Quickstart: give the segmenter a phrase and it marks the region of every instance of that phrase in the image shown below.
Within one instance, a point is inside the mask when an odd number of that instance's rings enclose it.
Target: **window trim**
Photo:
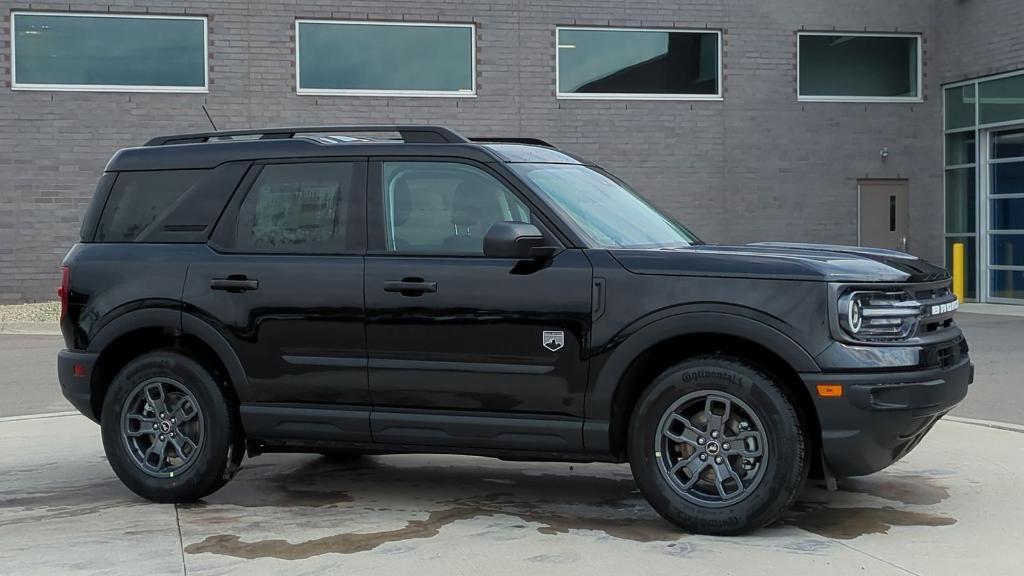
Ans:
[[[724,101],[723,46],[723,32],[719,29],[673,28],[600,27],[567,25],[563,26],[555,25],[555,95],[557,100],[639,100],[662,101]],[[717,67],[716,71],[717,85],[716,94],[679,94],[623,93],[581,93],[562,92],[560,84],[560,50],[562,45],[560,41],[560,33],[563,30],[599,31],[618,32],[652,32],[714,34],[716,38],[716,49]]]
[[[471,98],[477,97],[477,31],[475,23],[456,23],[434,22],[349,20],[315,19],[297,18],[294,22],[294,61],[296,94],[318,96],[359,96],[414,97]],[[300,28],[302,23],[344,25],[348,24],[378,26],[434,27],[457,28],[468,28],[471,32],[471,79],[472,87],[470,91],[359,89],[302,88],[300,72]]]
[[[10,69],[11,91],[46,91],[91,92],[154,93],[209,93],[209,28],[207,16],[113,13],[30,11],[12,11],[9,30],[10,38]],[[180,20],[200,20],[203,26],[203,86],[161,86],[118,84],[105,85],[77,84],[21,83],[16,80],[16,36],[15,23],[18,15],[33,16],[83,17],[92,18],[147,19]]]
[[[858,103],[922,103],[924,99],[924,80],[923,37],[922,33],[876,32],[849,32],[838,30],[834,31],[797,31],[796,62],[797,102],[835,102]],[[917,49],[917,72],[916,76],[917,90],[917,96],[882,97],[874,96],[825,96],[803,95],[800,86],[801,75],[800,70],[800,41],[803,36],[841,36],[895,38],[915,38]]]

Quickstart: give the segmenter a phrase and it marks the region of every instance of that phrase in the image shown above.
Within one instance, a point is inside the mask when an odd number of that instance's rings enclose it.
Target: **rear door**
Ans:
[[[358,407],[351,423],[337,423],[340,429],[350,425],[355,439],[367,439],[369,401],[367,386],[363,299],[363,255],[365,251],[365,158],[256,164],[247,175],[216,227],[205,258],[190,264],[183,299],[188,313],[199,316],[225,334],[247,374],[252,403],[345,405]]]
[[[909,214],[908,197],[908,185],[906,180],[859,180],[858,184],[859,198],[859,245],[903,251],[907,251]]]

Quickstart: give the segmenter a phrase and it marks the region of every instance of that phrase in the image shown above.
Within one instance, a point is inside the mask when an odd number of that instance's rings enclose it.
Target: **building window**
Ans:
[[[1024,74],[1018,73],[966,81],[944,87],[945,151],[945,232],[948,266],[952,243],[963,243],[965,247],[967,297],[991,302],[1024,303],[1024,164],[1024,83]]]
[[[207,70],[207,23],[204,17],[16,12],[12,14],[12,89],[22,90],[113,91],[140,92],[206,92],[208,87]]]
[[[469,24],[432,24],[320,21],[298,20],[296,24],[296,58],[297,90],[298,94],[345,95],[475,96],[475,27]]]
[[[596,28],[567,28],[556,29],[556,89],[558,98],[599,99],[679,99],[712,100],[721,99],[721,33],[716,31],[659,30]]]
[[[921,39],[916,35],[873,34],[798,33],[798,99],[804,101],[836,101],[871,102],[920,101],[922,92]]]

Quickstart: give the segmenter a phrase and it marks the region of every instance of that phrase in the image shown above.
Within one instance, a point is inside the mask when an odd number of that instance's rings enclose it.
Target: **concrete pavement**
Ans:
[[[379,456],[345,464],[307,455],[266,455],[248,461],[237,479],[202,503],[180,506],[151,504],[134,496],[117,481],[104,459],[97,426],[79,415],[0,422],[0,574],[263,574],[548,574],[755,574],[906,575],[1016,574],[1023,562],[1021,506],[1024,495],[1024,433],[941,421],[918,449],[887,472],[845,482],[836,494],[809,487],[785,523],[742,538],[716,538],[681,534],[657,517],[636,491],[627,466],[511,463],[482,458],[443,456]]]

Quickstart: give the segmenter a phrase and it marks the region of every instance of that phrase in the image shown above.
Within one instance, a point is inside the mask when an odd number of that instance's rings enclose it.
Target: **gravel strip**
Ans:
[[[0,324],[44,323],[50,325],[56,325],[59,318],[60,307],[59,302],[55,301],[47,302],[34,303],[11,305],[0,305]]]

